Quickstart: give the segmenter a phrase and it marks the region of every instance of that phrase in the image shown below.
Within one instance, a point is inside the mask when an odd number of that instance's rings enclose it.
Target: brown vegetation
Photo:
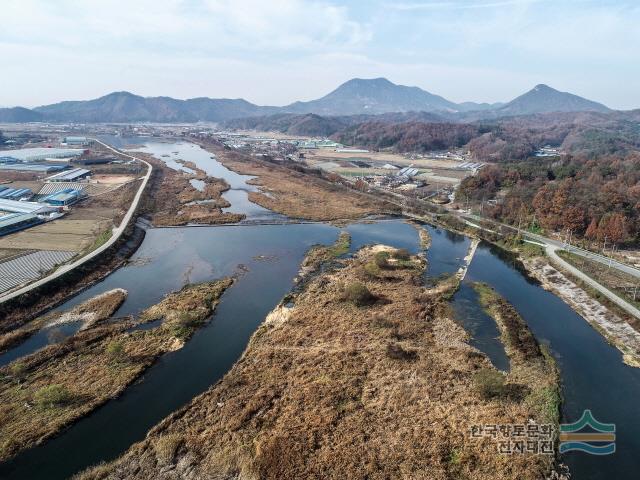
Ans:
[[[244,154],[228,150],[209,144],[201,145],[215,154],[220,162],[233,171],[243,174],[257,176],[250,183],[261,187],[261,192],[249,192],[249,200],[266,208],[293,218],[299,218],[320,221],[361,218],[371,214],[378,214],[398,210],[394,207],[381,200],[377,201],[370,197],[361,195],[338,184],[332,183],[319,177],[303,173],[284,166],[266,162]]]
[[[244,219],[243,215],[223,212],[221,208],[230,207],[229,203],[220,195],[230,187],[224,180],[207,176],[204,171],[198,169],[195,165],[189,164],[189,168],[194,169],[197,173],[191,174],[169,168],[165,163],[148,154],[138,153],[136,155],[151,163],[154,167],[154,173],[143,209],[150,217],[153,224],[159,226],[185,225],[190,223],[207,224],[234,223]],[[200,179],[206,183],[202,192],[197,189],[188,181],[192,179]]]
[[[170,294],[161,302],[143,312],[137,322],[131,319],[97,325],[79,332],[61,343],[49,346],[0,369],[0,460],[5,460],[24,449],[44,441],[71,423],[92,411],[100,405],[117,396],[149,367],[163,353],[180,348],[196,329],[210,317],[221,295],[232,283],[231,278],[208,283],[187,286],[178,292]],[[128,331],[134,324],[163,318],[160,327],[148,330]]]
[[[127,293],[124,289],[114,289],[94,297],[74,307],[70,311],[53,312],[43,315],[33,320],[26,325],[21,327],[0,333],[0,352],[3,352],[15,345],[25,340],[44,326],[75,321],[84,321],[83,328],[87,328],[96,324],[110,317],[125,300]],[[2,332],[2,326],[0,326],[0,332]]]
[[[311,248],[307,254],[302,264],[302,268],[303,272],[316,270],[322,263],[334,260],[347,253],[348,253],[351,241],[351,235],[346,231],[342,231],[334,244],[330,246],[316,245]]]
[[[219,383],[159,424],[148,436],[116,461],[89,470],[78,476],[82,479],[122,478],[159,479],[197,478],[244,479],[324,478],[544,479],[553,459],[547,456],[497,454],[496,444],[487,439],[479,441],[470,438],[471,425],[538,422],[547,420],[531,397],[501,396],[486,399],[474,389],[476,372],[491,368],[487,359],[465,343],[466,334],[452,319],[440,293],[422,288],[423,261],[415,257],[385,270],[385,276],[362,280],[361,270],[382,248],[362,250],[354,260],[343,260],[344,267],[314,278],[296,298],[294,308],[279,307],[253,336],[243,356]],[[374,304],[357,305],[344,298],[345,287],[359,281],[377,300]],[[531,378],[518,378],[520,390],[536,392],[537,385]]]
[[[484,203],[484,214],[510,224],[540,228],[550,231],[572,232],[573,238],[584,238],[585,246],[596,244],[603,246],[606,237],[607,246],[637,243],[640,230],[640,155],[636,152],[623,155],[603,155],[594,159],[584,155],[567,155],[560,158],[540,159],[487,167],[462,182],[456,197],[460,201],[474,201],[487,200],[497,196],[501,199],[493,206]]]
[[[510,370],[505,379],[505,384],[501,386],[496,383],[495,378],[485,376],[480,386],[484,388],[491,384],[491,391],[499,395],[510,396],[520,396],[545,423],[558,424],[559,420],[561,396],[560,398],[559,377],[554,361],[546,350],[541,348],[527,327],[525,322],[512,305],[502,298],[488,285],[481,283],[474,283],[474,287],[478,293],[480,302],[487,311],[495,320],[501,332],[501,339],[510,360]]]
[[[637,319],[631,315],[580,279],[576,278],[568,272],[559,270],[553,267],[543,258],[526,259],[524,263],[529,274],[539,280],[544,288],[553,292],[586,320],[612,344],[622,352],[624,362],[631,366],[640,367],[640,325]]]

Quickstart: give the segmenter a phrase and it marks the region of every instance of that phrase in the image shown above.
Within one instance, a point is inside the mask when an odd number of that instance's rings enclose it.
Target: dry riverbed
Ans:
[[[546,402],[546,392],[557,391],[556,370],[506,303],[491,296],[489,301],[498,303],[496,318],[501,319],[514,372],[506,376],[494,369],[485,356],[467,344],[467,333],[454,321],[446,298],[457,284],[427,290],[422,284],[425,260],[388,247],[376,246],[362,249],[354,259],[342,259],[312,251],[308,267],[322,268],[318,255],[337,265],[311,278],[301,292],[289,297],[294,306],[279,305],[253,336],[243,356],[220,382],[160,423],[147,436],[116,461],[90,469],[77,477],[83,479],[145,479],[214,478],[222,479],[347,478],[513,479],[524,480],[545,478],[552,468],[553,456],[525,454],[499,455],[495,440],[471,438],[472,425],[550,423],[557,421],[557,403]]]
[[[88,414],[102,404],[117,396],[143,373],[163,353],[181,348],[190,337],[212,314],[222,294],[234,281],[227,278],[213,282],[186,286],[180,291],[170,294],[159,303],[143,312],[137,320],[132,318],[110,323],[92,321],[87,328],[58,344],[49,346],[0,369],[0,461],[4,461],[21,451],[44,441],[74,421]],[[162,318],[161,325],[153,329],[130,331],[131,327]],[[82,304],[76,313],[86,310],[86,304]]]

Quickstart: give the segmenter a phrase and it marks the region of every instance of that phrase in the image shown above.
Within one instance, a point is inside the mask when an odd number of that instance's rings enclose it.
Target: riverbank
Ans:
[[[504,479],[540,479],[551,469],[552,457],[541,455],[498,455],[497,444],[486,438],[478,440],[469,435],[472,425],[542,422],[547,420],[533,404],[515,396],[484,396],[478,386],[477,372],[494,369],[486,357],[466,343],[467,334],[451,317],[448,304],[441,291],[422,287],[424,260],[389,247],[364,247],[354,258],[338,260],[340,267],[315,276],[288,306],[280,305],[256,331],[240,360],[220,382],[157,425],[142,442],[132,446],[126,454],[114,462],[87,471],[78,478],[178,478],[182,476],[228,478],[383,478],[392,477]],[[520,391],[537,387],[518,377]],[[375,263],[380,270],[366,268]]]
[[[320,245],[316,245],[311,248],[307,254],[302,264],[301,269],[299,274],[299,278],[304,279],[308,274],[318,270],[321,265],[335,260],[348,253],[351,242],[351,237],[349,233],[343,230],[334,244],[330,246]]]
[[[178,170],[171,168],[163,161],[147,153],[137,152],[136,155],[150,163],[154,166],[154,173],[145,205],[145,213],[150,219],[154,226],[177,226],[191,224],[213,224],[236,223],[243,219],[244,215],[226,212],[221,209],[231,206],[229,202],[222,198],[222,194],[229,189],[228,183],[223,179],[209,176],[192,162],[185,161],[177,162],[184,165],[189,171]],[[198,189],[194,185],[193,180],[201,182],[202,188]]]
[[[349,219],[358,219],[371,215],[386,213],[399,213],[399,208],[382,200],[377,201],[368,196],[360,194],[339,184],[277,164],[264,161],[251,156],[227,149],[212,143],[200,142],[201,147],[216,155],[217,159],[226,167],[239,174],[256,176],[247,182],[252,185],[259,186],[261,190],[247,193],[249,200],[265,208],[289,217],[317,221],[331,221]]]
[[[621,317],[617,315],[609,308],[601,303],[584,289],[571,280],[562,272],[552,266],[542,258],[531,258],[523,261],[528,273],[538,280],[544,288],[554,293],[578,313],[603,336],[622,353],[624,363],[634,367],[640,367],[640,333]]]
[[[535,279],[547,290],[553,293],[561,299],[585,320],[612,345],[622,353],[622,359],[625,364],[634,367],[640,367],[640,333],[638,329],[638,321],[626,312],[572,275],[552,265],[544,250],[541,246],[523,241],[515,237],[503,237],[498,234],[479,229],[472,229],[468,227],[462,229],[465,233],[474,235],[514,255],[516,259],[522,266],[529,276]]]
[[[22,342],[41,329],[45,327],[64,323],[75,322],[83,322],[82,328],[88,328],[110,317],[124,301],[126,299],[127,291],[120,289],[115,289],[97,296],[75,307],[67,312],[54,312],[43,315],[30,322],[24,326],[0,335],[0,354]]]
[[[21,328],[50,310],[63,303],[69,298],[89,288],[102,280],[126,263],[128,259],[142,243],[146,233],[140,228],[132,226],[123,235],[117,244],[93,260],[67,273],[63,276],[17,298],[4,303],[0,307],[0,334],[6,334]],[[28,335],[22,339],[27,339]]]
[[[555,362],[548,351],[540,347],[524,321],[516,309],[487,284],[476,282],[472,286],[478,292],[480,304],[495,321],[501,333],[501,341],[510,360],[510,369],[506,376],[504,387],[507,394],[525,395],[524,401],[537,411],[537,418],[558,428],[559,422],[561,400],[559,375]],[[529,390],[520,391],[523,385],[527,386]]]
[[[196,330],[203,325],[213,312],[221,295],[234,281],[229,278],[212,282],[187,286],[178,292],[170,294],[158,304],[147,309],[135,321],[131,318],[111,323],[93,324],[60,343],[46,347],[0,369],[0,436],[3,440],[0,446],[0,461],[4,461],[25,449],[41,443],[75,421],[91,412],[109,400],[118,396],[164,353],[181,348]],[[136,329],[135,327],[155,320],[162,321],[160,325],[152,329]]]

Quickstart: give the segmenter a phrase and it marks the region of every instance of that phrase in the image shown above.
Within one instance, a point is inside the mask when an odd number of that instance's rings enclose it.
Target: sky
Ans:
[[[417,86],[456,102],[467,101],[489,102],[508,101],[542,82],[618,109],[640,108],[640,0],[356,0],[341,2],[315,0],[1,0],[0,11],[0,106],[34,106],[66,100],[84,100],[123,90],[145,96],[244,98],[260,105],[284,105],[297,100],[310,100],[325,95],[347,79],[385,77],[397,84]]]

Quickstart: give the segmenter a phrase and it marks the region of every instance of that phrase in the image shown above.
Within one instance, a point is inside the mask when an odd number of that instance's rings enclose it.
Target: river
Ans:
[[[127,289],[129,296],[113,317],[138,313],[186,283],[206,281],[237,273],[239,279],[223,296],[211,322],[195,334],[183,349],[167,354],[145,373],[144,377],[122,395],[71,426],[59,436],[0,465],[0,479],[63,479],[95,463],[116,458],[163,418],[217,382],[240,356],[250,337],[266,315],[294,286],[294,279],[307,249],[314,244],[331,244],[337,237],[341,229],[327,224],[268,225],[165,228],[150,229],[130,263],[58,308],[67,309],[97,294],[117,287]],[[560,368],[564,393],[563,416],[567,421],[576,421],[584,409],[590,408],[599,421],[617,424],[617,453],[604,458],[580,453],[564,455],[575,479],[635,479],[640,468],[640,441],[635,433],[640,432],[640,420],[636,414],[635,400],[640,397],[640,370],[623,365],[620,354],[567,305],[525,275],[509,255],[489,245],[481,243],[464,282],[452,301],[460,323],[470,332],[472,344],[486,353],[497,368],[508,370],[508,360],[498,338],[498,330],[492,319],[482,312],[469,282],[486,281],[517,308],[539,341],[548,345]],[[146,139],[105,139],[116,146],[145,143],[139,148],[182,169],[176,158],[192,161],[209,174],[227,179],[232,189],[225,194],[234,212],[245,213],[248,219],[283,218],[248,201],[247,193],[256,187],[245,184],[249,177],[232,173],[198,146],[184,142],[164,142]],[[416,227],[398,220],[353,223],[344,228],[352,235],[351,253],[367,244],[384,243],[416,253],[420,248]],[[433,242],[427,253],[429,279],[452,273],[460,267],[469,245],[469,238],[425,224]],[[44,336],[38,345],[23,344],[13,353],[15,359],[49,341]],[[62,334],[73,334],[71,326]]]

